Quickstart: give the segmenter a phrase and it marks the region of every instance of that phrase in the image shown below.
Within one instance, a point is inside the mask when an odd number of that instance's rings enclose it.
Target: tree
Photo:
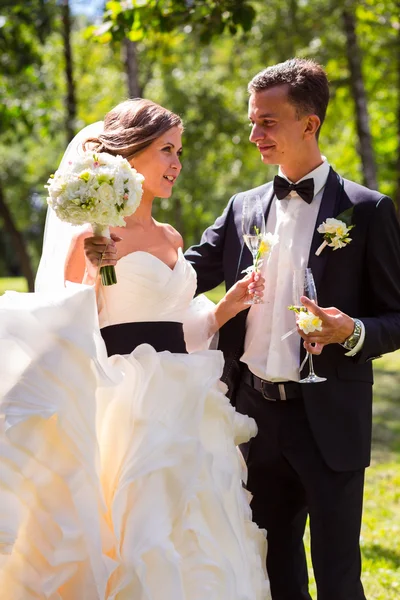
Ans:
[[[138,55],[137,44],[126,37],[123,41],[124,60],[127,77],[129,96],[131,98],[141,97],[143,90],[139,82],[139,70]]]
[[[69,0],[62,0],[61,8],[62,22],[62,32],[64,48],[66,86],[67,90],[66,97],[66,108],[65,125],[67,142],[71,141],[75,134],[75,123],[77,110],[76,101],[75,85],[73,71],[73,61],[71,45],[71,18]]]
[[[295,55],[314,58],[325,66],[331,85],[332,96],[320,140],[322,152],[343,176],[359,181],[363,181],[363,165],[360,155],[345,31],[342,16],[344,1],[315,0],[311,3],[298,0],[254,0],[240,4],[251,4],[257,15],[247,32],[240,24],[232,33],[226,19],[222,35],[211,26],[212,36],[200,43],[202,28],[210,23],[210,5],[226,6],[228,2],[192,1],[193,13],[187,12],[189,2],[140,0],[140,4],[157,16],[155,7],[186,5],[182,16],[170,15],[174,28],[153,26],[140,12],[143,28],[120,16],[121,26],[107,23],[96,39],[107,39],[102,45],[83,34],[88,20],[74,14],[71,31],[71,48],[74,59],[74,79],[76,83],[76,129],[102,118],[107,111],[127,96],[122,47],[128,35],[134,38],[130,46],[137,53],[136,90],[180,114],[185,122],[183,169],[172,198],[154,203],[157,217],[175,224],[184,233],[186,245],[198,241],[202,231],[222,210],[232,193],[261,184],[275,171],[261,164],[256,149],[248,142],[246,85],[251,76],[261,69]],[[49,173],[54,172],[65,146],[65,100],[67,93],[64,71],[64,54],[60,21],[42,45],[36,35],[36,6],[51,5],[60,16],[60,3],[33,1],[25,11],[28,29],[23,29],[1,46],[5,31],[0,17],[0,87],[3,101],[0,105],[0,156],[4,197],[18,230],[22,232],[30,259],[35,265],[39,251],[40,228],[43,218],[44,183]],[[377,170],[379,190],[395,198],[399,175],[399,23],[395,0],[363,0],[356,8],[356,30]],[[9,252],[10,237],[6,251],[0,251],[0,267],[15,268],[16,250]],[[29,46],[41,59],[25,63]],[[114,2],[111,7],[129,8],[136,2]],[[202,21],[197,11],[207,6],[209,11]],[[23,59],[18,53],[16,41],[26,50]],[[139,95],[131,86],[130,95]]]
[[[29,89],[30,95],[37,87],[37,82],[35,76],[35,67],[41,64],[40,46],[50,32],[53,13],[53,4],[44,0],[36,0],[29,5],[4,3],[2,7],[0,38],[0,64],[1,68],[0,87],[3,97],[6,101],[1,103],[0,112],[0,138],[7,140],[10,135],[10,128],[18,137],[32,130],[34,115],[30,110],[30,104],[26,97]],[[3,170],[0,179],[0,216],[6,232],[19,260],[22,272],[28,281],[29,290],[33,289],[33,274],[30,258],[24,237],[17,226],[13,212],[9,206],[7,198],[5,161],[3,161]]]
[[[101,27],[91,26],[92,33],[103,43],[121,43],[123,52],[130,97],[139,97],[143,94],[144,85],[140,83],[139,54],[137,43],[144,40],[155,40],[158,36],[180,30],[196,35],[202,43],[209,43],[213,37],[222,34],[227,28],[233,36],[240,29],[248,32],[256,14],[254,9],[247,0],[173,0],[145,0],[126,2],[113,0],[106,3],[106,9],[104,13],[104,21]]]
[[[378,186],[376,168],[370,128],[366,93],[362,71],[362,59],[356,33],[356,20],[352,3],[348,3],[343,10],[342,15],[346,40],[346,51],[350,74],[350,84],[355,106],[356,123],[359,142],[359,151],[361,158],[365,183],[367,187],[376,190]]]
[[[112,0],[107,2],[103,25],[98,32],[107,41],[114,39],[122,40],[126,36],[133,41],[139,41],[155,32],[166,33],[185,27],[188,33],[194,33],[199,36],[200,41],[207,43],[215,36],[220,35],[227,29],[233,36],[239,30],[248,31],[251,27],[256,14],[255,10],[248,0],[134,0],[128,2]]]
[[[65,76],[65,47],[62,36],[61,7],[54,2],[36,0],[27,7],[21,3],[8,6],[2,17],[0,8],[0,89],[3,101],[0,105],[0,161],[2,165],[0,177],[0,209],[0,222],[6,234],[1,238],[0,273],[24,274],[32,290],[35,270],[40,254],[46,203],[44,185],[50,174],[55,171],[66,144],[65,123],[68,112],[66,108],[67,80]],[[119,101],[124,84],[119,58],[109,47],[97,45],[83,37],[87,22],[78,17],[71,24],[70,37],[71,51],[74,55],[76,79],[80,82],[79,101],[76,106],[76,118],[70,110],[72,132],[88,123],[101,119],[111,106]],[[47,28],[42,32],[40,25],[42,19]],[[111,87],[104,86],[105,79]],[[25,52],[21,57],[20,48]]]

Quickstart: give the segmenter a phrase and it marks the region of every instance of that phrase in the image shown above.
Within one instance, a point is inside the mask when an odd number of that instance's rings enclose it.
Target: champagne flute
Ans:
[[[262,241],[265,235],[265,219],[261,199],[259,195],[248,195],[244,198],[242,210],[242,231],[244,240],[253,257],[253,267],[256,272],[258,269],[257,261],[259,249]],[[263,303],[262,298],[255,295],[244,303],[250,305]]]
[[[312,272],[310,268],[305,268],[303,269],[295,270],[293,277],[293,304],[299,311],[306,310],[300,301],[301,296],[306,296],[317,304],[317,295],[316,288]],[[307,352],[309,363],[309,372],[308,376],[300,380],[300,383],[317,383],[326,381],[326,378],[317,376],[314,371],[312,354]]]

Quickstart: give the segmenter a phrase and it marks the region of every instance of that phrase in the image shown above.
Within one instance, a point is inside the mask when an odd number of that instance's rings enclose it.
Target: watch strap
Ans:
[[[354,323],[354,329],[352,333],[341,345],[348,350],[352,350],[357,344],[361,336],[362,330],[362,324],[360,320],[358,319],[353,319]]]

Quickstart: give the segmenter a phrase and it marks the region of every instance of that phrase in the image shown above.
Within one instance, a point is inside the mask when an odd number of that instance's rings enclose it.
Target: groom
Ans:
[[[264,302],[239,315],[221,329],[219,344],[226,358],[224,377],[238,410],[255,418],[259,433],[244,449],[248,466],[248,488],[254,497],[251,505],[255,522],[267,530],[269,545],[267,563],[273,600],[310,600],[303,541],[306,518],[310,517],[312,559],[318,590],[318,600],[365,600],[360,578],[361,566],[359,542],[365,469],[370,462],[372,406],[372,358],[400,348],[400,231],[391,199],[340,177],[321,154],[317,143],[329,100],[328,80],[322,67],[311,60],[293,59],[261,71],[249,84],[250,141],[257,146],[263,163],[279,165],[279,175],[271,182],[232,197],[223,213],[203,235],[200,245],[188,249],[186,256],[198,273],[198,294],[211,289],[224,281],[229,289],[253,260],[243,241],[241,227],[243,198],[248,194],[259,194],[265,212],[266,230],[280,237],[262,268],[266,283]],[[318,293],[318,307],[304,299],[304,304],[321,318],[322,330],[300,337],[296,332],[282,340],[282,336],[294,328],[294,314],[286,309],[292,302],[292,270],[307,266],[312,269]],[[316,229],[329,218],[338,217],[349,208],[353,226],[348,243],[337,249],[326,246],[319,255],[315,254],[324,238]],[[300,384],[299,367],[307,350],[314,355],[315,373],[326,378],[326,383]],[[306,365],[300,375],[308,374]]]

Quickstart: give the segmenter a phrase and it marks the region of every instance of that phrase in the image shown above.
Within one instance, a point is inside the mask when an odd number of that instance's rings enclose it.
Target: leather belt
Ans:
[[[294,382],[268,382],[256,376],[247,369],[243,375],[244,382],[253,387],[256,391],[260,392],[265,399],[272,401],[284,401],[302,397],[302,393],[301,384]]]

